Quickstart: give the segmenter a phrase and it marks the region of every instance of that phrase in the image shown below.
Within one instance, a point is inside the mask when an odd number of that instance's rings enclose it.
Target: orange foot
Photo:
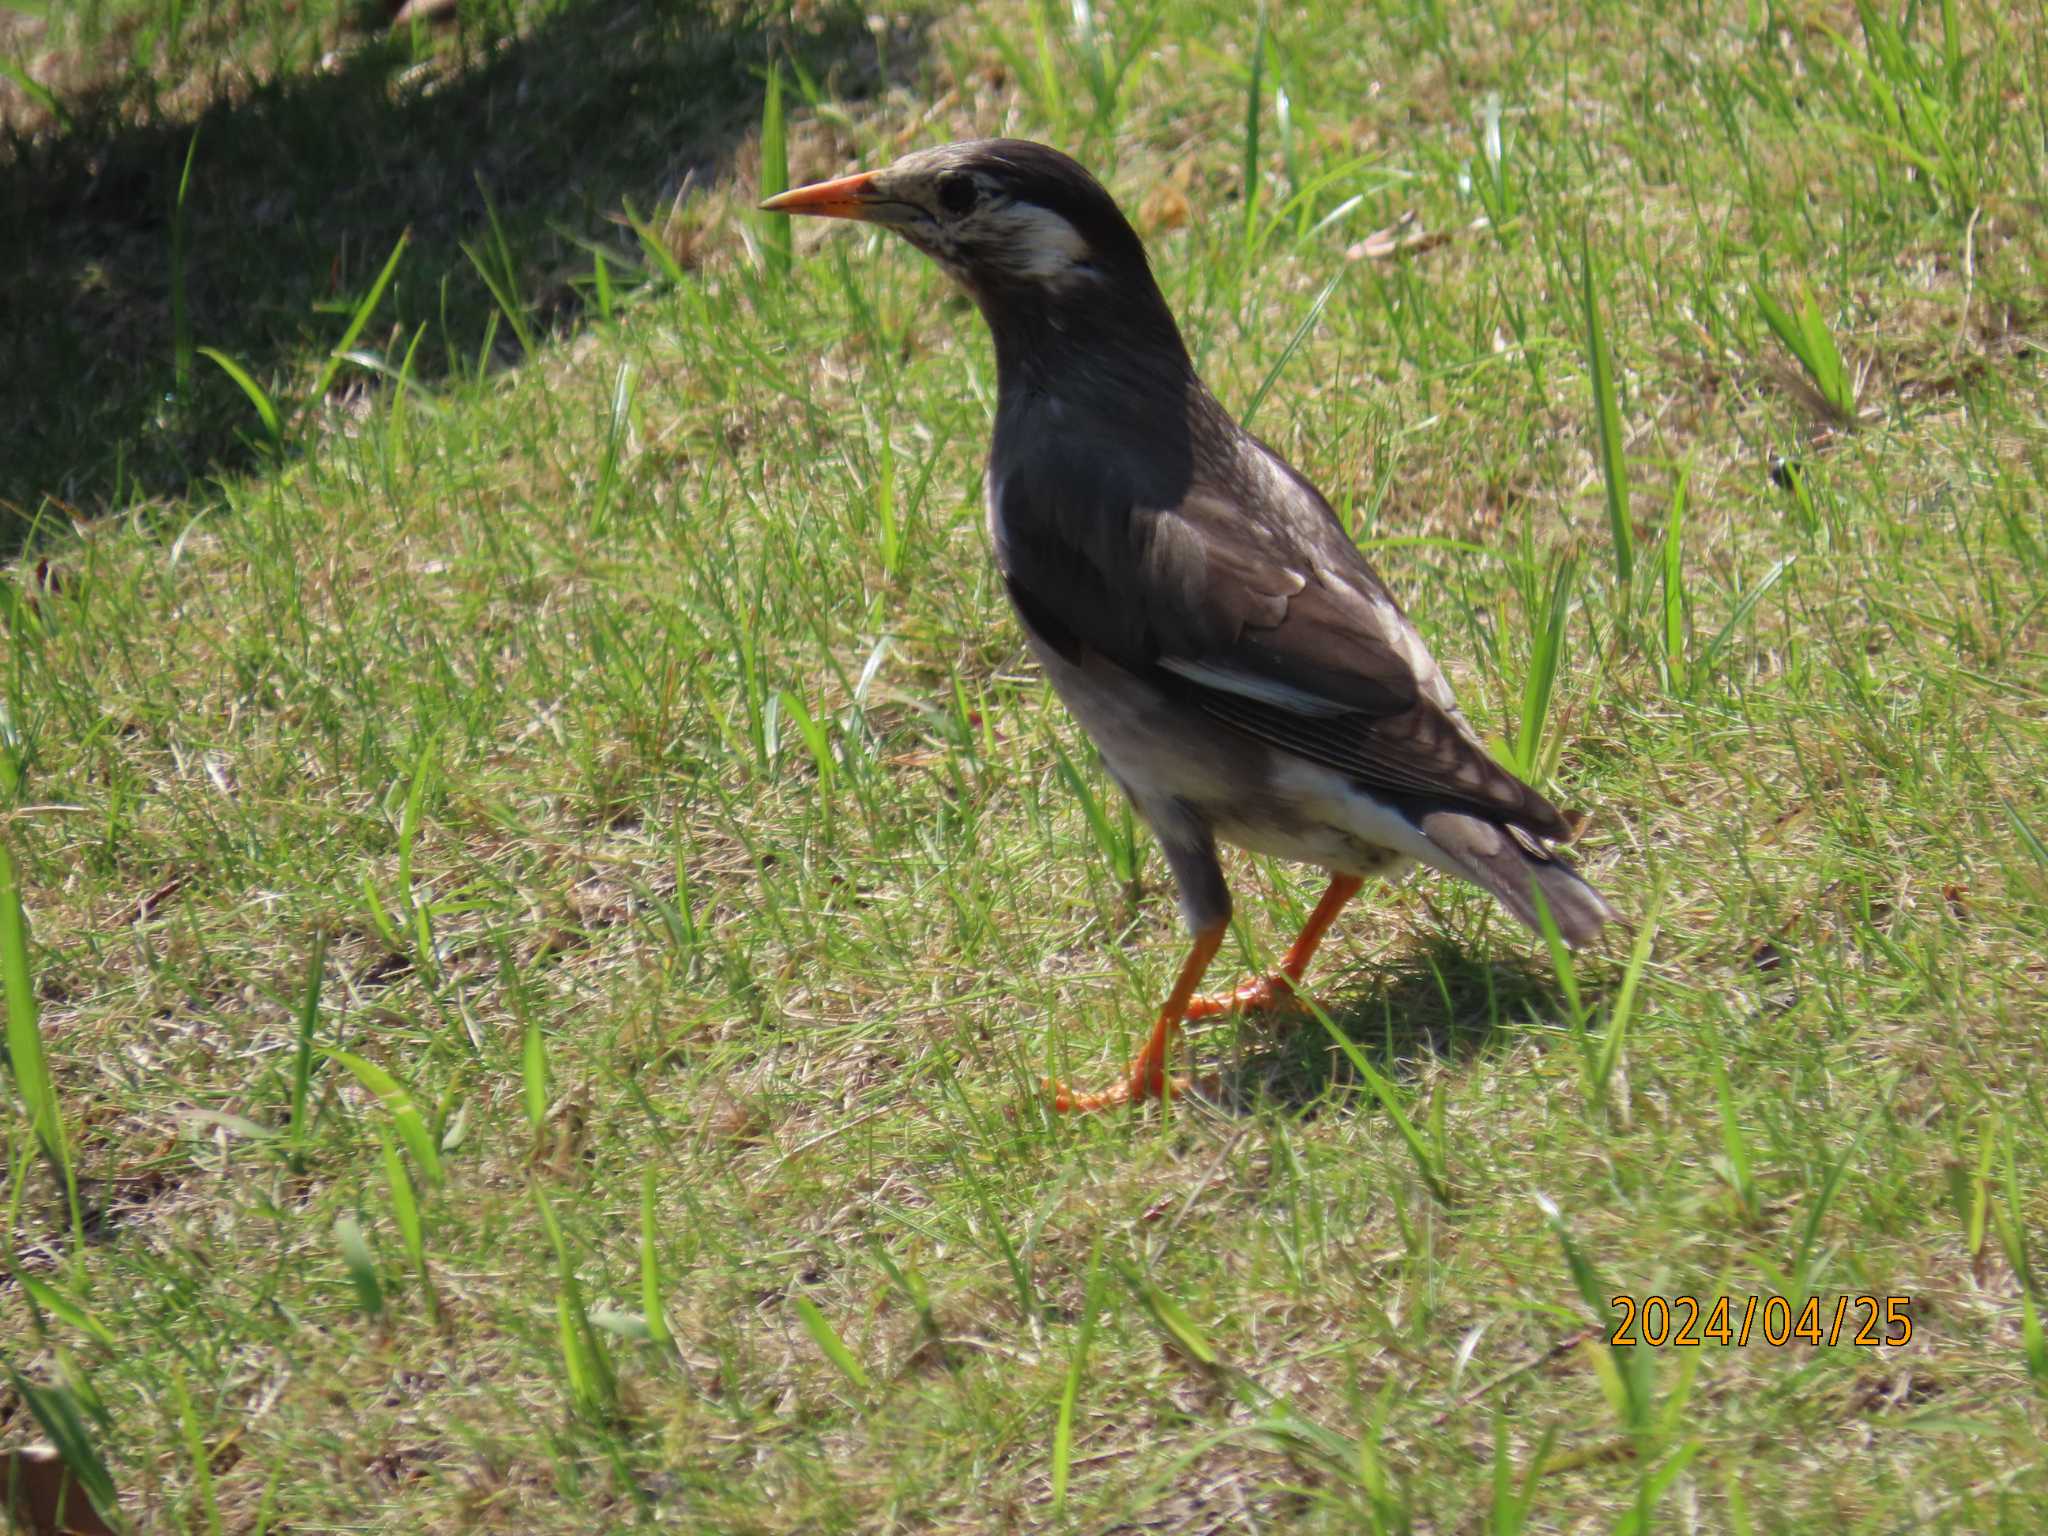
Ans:
[[[1139,1063],[1134,1062],[1131,1077],[1109,1089],[1096,1092],[1079,1092],[1054,1079],[1046,1079],[1043,1086],[1057,1113],[1092,1112],[1155,1099],[1165,1102],[1184,1095],[1216,1096],[1221,1092],[1220,1080],[1214,1075],[1193,1078],[1181,1076],[1142,1078],[1137,1071]]]
[[[1058,1112],[1093,1111],[1154,1099],[1166,1100],[1190,1088],[1188,1079],[1169,1076],[1165,1061],[1195,987],[1220,945],[1227,925],[1220,921],[1199,932],[1173,990],[1160,1011],[1146,1046],[1132,1061],[1123,1082],[1103,1092],[1078,1093],[1050,1079],[1045,1086]]]
[[[1091,1112],[1154,1099],[1167,1100],[1187,1091],[1191,1085],[1187,1079],[1170,1077],[1157,1073],[1147,1075],[1139,1071],[1142,1061],[1133,1064],[1132,1073],[1126,1080],[1109,1089],[1096,1092],[1079,1092],[1056,1080],[1046,1079],[1045,1087],[1055,1110],[1060,1113]]]
[[[1223,995],[1201,995],[1190,999],[1185,1016],[1190,1021],[1231,1013],[1259,1011],[1276,1008],[1301,1011],[1303,1006],[1296,994],[1296,979],[1281,971],[1264,977],[1242,983],[1231,993]]]

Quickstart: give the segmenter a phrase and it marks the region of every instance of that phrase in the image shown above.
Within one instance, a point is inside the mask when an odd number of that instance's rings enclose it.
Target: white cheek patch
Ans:
[[[1086,241],[1070,222],[1056,213],[1036,205],[1021,203],[1005,208],[999,216],[1005,264],[1018,275],[1053,282],[1079,275],[1088,264],[1092,253]]]

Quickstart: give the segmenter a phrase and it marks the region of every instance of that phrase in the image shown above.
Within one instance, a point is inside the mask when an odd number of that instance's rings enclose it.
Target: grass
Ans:
[[[1301,5],[1254,16],[1193,1],[912,11],[510,3],[466,8],[458,31],[380,37],[349,10],[110,1],[0,29],[8,347],[1,493],[21,551],[0,584],[0,819],[28,926],[5,950],[11,1068],[0,1108],[0,1445],[47,1437],[132,1530],[1341,1530],[2035,1531],[2043,1521],[2048,1113],[2033,1066],[2048,1042],[2048,429],[2045,34],[2011,7]],[[796,230],[788,262],[748,215],[764,138],[798,183],[922,143],[1000,129],[1082,149],[1140,222],[1208,380],[1319,484],[1404,598],[1480,726],[1591,819],[1583,860],[1635,931],[1562,966],[1474,894],[1432,879],[1367,892],[1311,980],[1326,1022],[1216,1024],[1194,1041],[1228,1092],[1163,1114],[1055,1119],[1039,1080],[1107,1078],[1147,1025],[1183,943],[1163,868],[1027,659],[987,560],[978,491],[994,374],[975,316],[915,254],[843,227]],[[1910,1297],[1910,1342],[1611,1346],[1621,1296],[1731,1301]],[[1239,921],[1218,973],[1269,961],[1316,894],[1311,872],[1236,858]]]

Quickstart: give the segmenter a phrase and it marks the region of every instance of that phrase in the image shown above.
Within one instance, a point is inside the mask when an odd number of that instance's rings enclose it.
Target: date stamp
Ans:
[[[1821,1297],[1811,1296],[1799,1303],[1780,1295],[1713,1298],[1620,1294],[1608,1299],[1619,1316],[1607,1340],[1614,1346],[1683,1347],[1746,1347],[1754,1343],[1783,1348],[1796,1343],[1832,1347],[1844,1342],[1866,1347],[1907,1345],[1913,1336],[1912,1296],[1841,1295],[1829,1306]]]

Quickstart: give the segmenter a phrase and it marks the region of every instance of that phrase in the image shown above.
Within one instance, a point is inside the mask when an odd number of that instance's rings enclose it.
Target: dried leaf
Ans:
[[[1190,216],[1191,206],[1186,192],[1169,180],[1155,185],[1141,200],[1138,211],[1140,226],[1149,233],[1186,226]]]
[[[1345,254],[1349,260],[1387,260],[1401,254],[1419,254],[1450,242],[1455,237],[1449,231],[1428,231],[1423,228],[1416,213],[1411,210],[1402,214],[1394,224],[1374,232],[1348,248]]]

